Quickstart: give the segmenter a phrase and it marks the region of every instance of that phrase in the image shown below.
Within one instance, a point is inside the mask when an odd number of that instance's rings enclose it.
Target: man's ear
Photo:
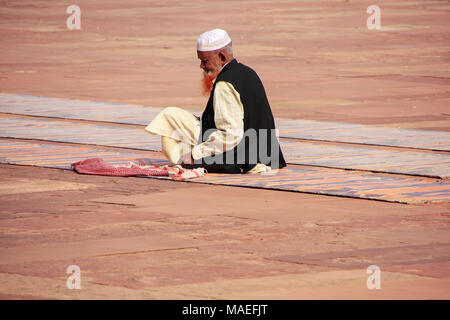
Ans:
[[[222,62],[225,62],[227,58],[226,57],[223,53],[224,52],[221,52],[218,54],[220,59],[221,59]]]

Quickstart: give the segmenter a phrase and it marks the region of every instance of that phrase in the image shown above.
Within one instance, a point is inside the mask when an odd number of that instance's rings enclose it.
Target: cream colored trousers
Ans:
[[[201,142],[201,122],[195,116],[183,109],[176,107],[167,107],[158,114],[145,129],[148,133],[161,136],[161,146],[163,155],[173,164],[179,164],[181,157],[189,152],[191,152],[193,147]],[[247,173],[258,173],[271,171],[271,168],[263,164],[258,164]]]
[[[161,146],[163,155],[173,164],[179,164],[181,157],[191,151],[193,146],[199,143],[199,141],[201,130],[201,123],[195,116],[183,109],[175,107],[167,107],[156,116],[155,118],[145,129],[148,133],[161,136]]]

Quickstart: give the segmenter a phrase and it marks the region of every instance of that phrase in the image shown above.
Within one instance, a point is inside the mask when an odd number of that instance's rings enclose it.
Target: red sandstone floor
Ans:
[[[32,167],[0,165],[0,297],[4,299],[124,299],[129,298],[148,299],[336,299],[446,299],[450,298],[449,262],[449,204],[429,205],[408,205],[284,192],[192,184],[148,179],[81,176],[72,172]],[[199,89],[200,72],[195,52],[195,39],[201,32],[216,27],[226,28],[233,40],[236,57],[256,70],[264,82],[275,116],[449,131],[449,3],[444,1],[378,1],[382,15],[382,31],[369,31],[366,27],[368,1],[175,1],[161,2],[139,1],[77,1],[82,10],[82,31],[68,31],[65,25],[69,1],[3,1],[0,5],[0,92],[140,104],[162,107],[170,105],[201,110],[206,102]],[[66,286],[66,267],[73,264],[81,267],[82,290],[69,290]],[[368,290],[366,267],[376,263],[381,269],[381,290]]]

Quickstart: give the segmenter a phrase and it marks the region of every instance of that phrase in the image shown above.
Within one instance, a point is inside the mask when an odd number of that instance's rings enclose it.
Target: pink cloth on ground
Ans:
[[[191,178],[200,177],[204,175],[206,171],[202,168],[192,169],[186,169],[179,166],[172,166],[163,165],[165,166],[146,165],[143,161],[135,160],[139,163],[129,162],[125,165],[111,165],[102,159],[100,158],[90,158],[72,164],[72,169],[81,174],[107,175],[110,176],[168,176],[176,180],[181,180]]]

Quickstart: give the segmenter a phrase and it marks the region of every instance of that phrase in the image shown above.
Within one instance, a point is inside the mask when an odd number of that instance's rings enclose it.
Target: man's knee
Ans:
[[[177,164],[180,158],[180,155],[177,149],[178,142],[169,137],[166,137],[162,136],[161,139],[161,146],[163,155],[173,164]]]
[[[168,118],[174,119],[178,118],[180,114],[186,112],[185,110],[178,107],[165,107],[161,112],[161,114]]]

